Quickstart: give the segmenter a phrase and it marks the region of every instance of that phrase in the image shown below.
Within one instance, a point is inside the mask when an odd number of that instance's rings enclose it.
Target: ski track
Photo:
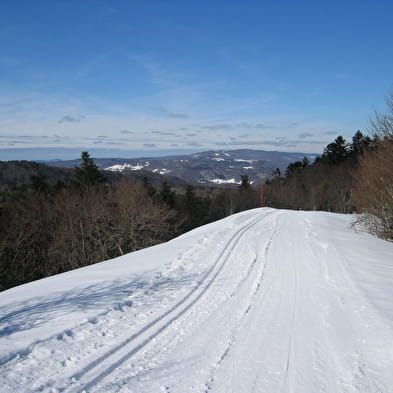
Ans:
[[[390,393],[393,380],[389,371],[393,370],[393,327],[380,308],[385,304],[380,297],[368,298],[368,281],[354,279],[357,267],[353,249],[346,247],[347,242],[375,241],[370,236],[354,234],[344,227],[338,235],[329,228],[349,223],[348,216],[284,211],[269,209],[257,209],[228,219],[228,228],[213,225],[211,231],[195,230],[195,242],[178,239],[188,245],[162,268],[135,277],[129,284],[119,281],[109,304],[75,324],[47,337],[38,337],[31,345],[0,355],[0,391],[6,393],[115,393],[262,393],[269,392],[292,393],[314,392],[325,393]],[[35,328],[40,322],[40,313],[35,320],[24,319],[17,308],[10,307],[0,318],[0,337],[12,338],[14,326],[21,322],[21,329]],[[366,247],[358,258],[364,262],[373,255]],[[386,254],[393,250],[380,240],[376,241]],[[393,270],[382,264],[388,273]]]
[[[253,261],[249,270],[246,277],[241,281],[235,291],[232,292],[231,297],[234,297],[235,294],[239,292],[239,288],[245,284],[247,279],[249,278],[254,271],[256,266],[257,266],[257,262],[263,266],[256,282],[255,289],[251,292],[250,300],[243,314],[235,327],[234,331],[238,332],[243,321],[246,316],[250,311],[253,306],[258,293],[262,286],[264,280],[265,268],[267,268],[268,252],[273,240],[275,234],[277,229],[277,222],[278,218],[276,218],[275,227],[271,236],[265,248],[263,256],[258,258]],[[221,365],[229,353],[232,347],[236,341],[236,335],[231,335],[228,344],[216,365],[210,372],[210,376],[208,382],[205,383],[206,389],[205,393],[212,389],[215,379],[215,375],[216,371]],[[270,289],[265,289],[267,293]]]
[[[164,331],[175,321],[190,309],[204,294],[208,290],[224,267],[229,257],[243,235],[249,229],[262,219],[262,217],[257,217],[236,232],[225,245],[211,267],[192,290],[172,307],[163,314],[153,320],[138,331],[74,374],[66,379],[72,381],[71,385],[60,387],[50,383],[45,386],[41,386],[36,390],[37,392],[48,391],[55,388],[60,392],[67,392],[76,393],[85,391],[87,392],[103,379],[109,375],[123,363],[128,359],[140,351],[148,344]],[[93,378],[89,373],[94,374]]]
[[[215,380],[215,374],[225,360],[236,340],[236,336],[242,322],[251,309],[255,298],[262,285],[265,268],[265,254],[267,254],[275,232],[275,229],[266,246],[264,255],[252,260],[248,269],[240,280],[234,282],[234,288],[229,292],[227,279],[220,284],[220,282],[215,282],[214,292],[210,291],[210,297],[213,299],[205,299],[206,306],[204,310],[194,311],[192,315],[183,316],[184,320],[178,320],[179,328],[176,330],[184,333],[188,329],[183,326],[192,320],[195,325],[203,324],[203,319],[205,315],[214,316],[215,325],[218,327],[224,326],[231,309],[235,307],[239,308],[239,314],[229,325],[225,333],[225,339],[223,333],[219,339],[221,344],[212,360],[212,366],[204,371],[205,377],[201,378],[200,383],[194,382],[194,386],[197,386],[195,391],[202,392],[208,392],[213,388]],[[150,387],[145,386],[147,382],[143,376],[144,372],[132,376],[134,381],[140,379],[133,388],[135,392],[146,392],[158,390],[158,386]],[[221,304],[219,308],[214,308],[214,296],[221,291],[225,292],[226,304]],[[161,340],[154,348],[150,348],[149,352],[157,354],[164,351],[160,348],[165,347],[167,353],[170,346]],[[175,338],[167,339],[171,342],[178,346],[182,341],[182,334],[178,333]],[[142,361],[145,365],[151,363],[148,352]],[[182,391],[173,386],[165,386],[166,391]],[[236,253],[232,253],[232,263],[237,263]],[[239,299],[235,299],[235,294],[237,298],[244,298],[244,304],[239,304]],[[233,266],[228,264],[224,266],[232,271]],[[199,334],[196,332],[188,331],[188,335]],[[100,389],[105,392],[105,385]],[[269,231],[273,230],[269,226]],[[142,369],[146,369],[143,365]]]
[[[82,389],[70,390],[66,390],[72,392],[78,392],[87,391],[107,376],[116,369],[129,358],[137,353],[171,325],[175,321],[179,319],[184,314],[201,298],[214,282],[226,263],[231,253],[245,232],[262,219],[258,217],[235,234],[226,245],[217,259],[211,268],[200,281],[197,286],[172,308],[134,335],[108,353],[108,355],[97,361],[93,364],[72,377],[72,379],[78,380],[93,368],[100,364],[114,353],[123,348],[149,329],[161,322],[170,314],[175,313],[168,321],[164,323],[154,332],[150,335],[141,343],[136,346],[131,350],[126,352],[120,359],[111,362],[110,366],[90,381],[83,384]],[[182,309],[178,311],[179,307],[185,303],[201,286],[202,289],[199,294],[188,304]],[[222,264],[218,263],[223,259]],[[217,271],[214,273],[213,272],[217,267]],[[209,278],[212,273],[213,277]],[[204,283],[208,280],[207,284]]]

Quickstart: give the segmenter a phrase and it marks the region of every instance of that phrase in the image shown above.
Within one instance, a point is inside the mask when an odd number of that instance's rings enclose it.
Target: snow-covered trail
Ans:
[[[245,212],[197,229],[170,242],[95,265],[28,284],[0,293],[0,392],[147,392],[233,392],[237,393],[268,392],[332,392],[393,392],[393,244],[350,229],[351,216],[314,212],[295,212],[263,208]]]

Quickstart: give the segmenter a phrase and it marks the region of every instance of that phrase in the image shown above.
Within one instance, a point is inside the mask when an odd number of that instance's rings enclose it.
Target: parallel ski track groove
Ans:
[[[274,238],[277,232],[278,224],[278,220],[280,216],[278,216],[276,220],[276,225],[273,233],[269,240],[269,241],[265,249],[264,255],[265,263],[265,268],[269,266],[268,262],[270,249]],[[260,303],[261,309],[265,302],[270,291],[273,286],[273,281],[271,281],[270,284],[265,290],[262,294],[263,294],[263,296]],[[257,383],[260,377],[260,366],[257,373],[257,374],[254,380],[252,388],[251,393],[255,393],[257,387]],[[265,274],[265,269],[264,269],[263,274],[263,278]]]
[[[245,225],[240,229],[231,237],[217,257],[215,262],[212,266],[198,282],[198,284],[185,296],[167,311],[152,321],[141,329],[97,359],[95,360],[78,372],[69,377],[68,379],[77,382],[90,371],[102,364],[109,358],[114,355],[126,346],[129,345],[145,332],[152,328],[172,313],[176,314],[156,330],[151,333],[148,337],[129,351],[119,359],[112,363],[102,372],[91,380],[81,386],[70,385],[59,389],[60,392],[80,393],[86,392],[107,376],[128,359],[137,353],[172,324],[177,319],[186,312],[200,299],[213,283],[225,265],[232,251],[246,232],[260,221],[268,215],[264,215],[253,220]],[[183,308],[178,310],[209,278],[211,276],[210,280],[197,296],[187,305]],[[213,274],[216,267],[218,267],[217,271]],[[223,259],[222,263],[219,262]]]
[[[253,306],[255,302],[256,297],[261,288],[264,281],[265,274],[265,270],[267,266],[267,258],[271,244],[275,235],[277,231],[278,221],[278,216],[275,221],[275,226],[273,232],[268,241],[265,247],[263,259],[265,260],[264,266],[258,278],[258,282],[254,290],[251,295],[249,303],[240,319],[237,324],[237,328],[239,326],[250,311]],[[215,375],[217,370],[225,359],[232,348],[236,340],[235,336],[231,335],[231,337],[227,347],[226,348],[215,367],[211,370],[209,378],[205,384],[205,393],[208,393],[212,388],[214,384],[215,380]],[[259,257],[253,261],[247,274],[242,280],[239,284],[236,289],[243,285],[254,269],[261,258]],[[231,293],[231,297],[233,297],[235,293]],[[271,285],[267,289],[269,292]],[[232,391],[234,388],[232,386]]]
[[[285,387],[289,387],[288,386],[289,371],[291,367],[291,360],[293,348],[293,338],[294,322],[296,313],[297,303],[297,292],[298,290],[296,261],[294,261],[293,266],[294,287],[293,302],[291,317],[290,324],[289,339],[287,357],[286,365],[285,374],[283,382]]]

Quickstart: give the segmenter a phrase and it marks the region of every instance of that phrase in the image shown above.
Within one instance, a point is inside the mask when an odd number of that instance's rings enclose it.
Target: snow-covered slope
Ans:
[[[393,245],[366,234],[356,233],[350,228],[351,216],[314,212],[292,212],[265,208],[245,212],[197,229],[170,242],[92,266],[31,283],[0,293],[0,392],[135,392],[139,393],[170,392],[300,393],[393,392]]]

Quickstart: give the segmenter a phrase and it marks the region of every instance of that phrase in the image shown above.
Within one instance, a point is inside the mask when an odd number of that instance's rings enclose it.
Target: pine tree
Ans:
[[[82,162],[80,166],[74,168],[74,175],[71,181],[72,185],[80,191],[84,191],[88,189],[93,186],[96,186],[105,182],[105,178],[103,174],[99,170],[97,166],[87,151],[81,153]]]
[[[200,222],[203,215],[201,204],[200,200],[195,193],[194,187],[189,184],[186,188],[186,192],[184,196],[184,210],[186,217],[185,226],[184,224],[185,230],[189,230],[201,224]]]
[[[164,181],[161,185],[160,191],[159,191],[161,199],[168,207],[173,208],[175,204],[175,194],[171,189],[170,185],[165,181]]]
[[[302,161],[302,165],[303,169],[310,165],[310,161],[309,161],[308,157],[304,156]]]
[[[276,168],[276,169],[272,171],[272,176],[276,178],[280,178],[281,176],[281,170],[278,168]]]
[[[144,176],[143,179],[143,185],[146,190],[149,197],[153,197],[156,193],[156,190],[151,184],[146,176]]]
[[[321,158],[325,159],[328,163],[335,164],[340,164],[348,156],[349,152],[349,145],[345,139],[341,136],[338,136],[335,141],[327,145]]]
[[[251,185],[249,178],[247,174],[243,174],[245,175],[241,175],[241,185],[240,183],[239,188],[245,190],[243,189],[248,189],[252,186]]]
[[[370,146],[371,142],[371,138],[368,136],[364,136],[362,132],[359,129],[355,134],[352,139],[351,150],[353,153],[358,154],[364,151],[364,149],[365,149]]]
[[[287,168],[285,172],[285,176],[288,177],[290,177],[296,174],[300,173],[301,169],[305,168],[304,167],[304,162],[302,161],[295,161],[297,162],[290,163]]]

